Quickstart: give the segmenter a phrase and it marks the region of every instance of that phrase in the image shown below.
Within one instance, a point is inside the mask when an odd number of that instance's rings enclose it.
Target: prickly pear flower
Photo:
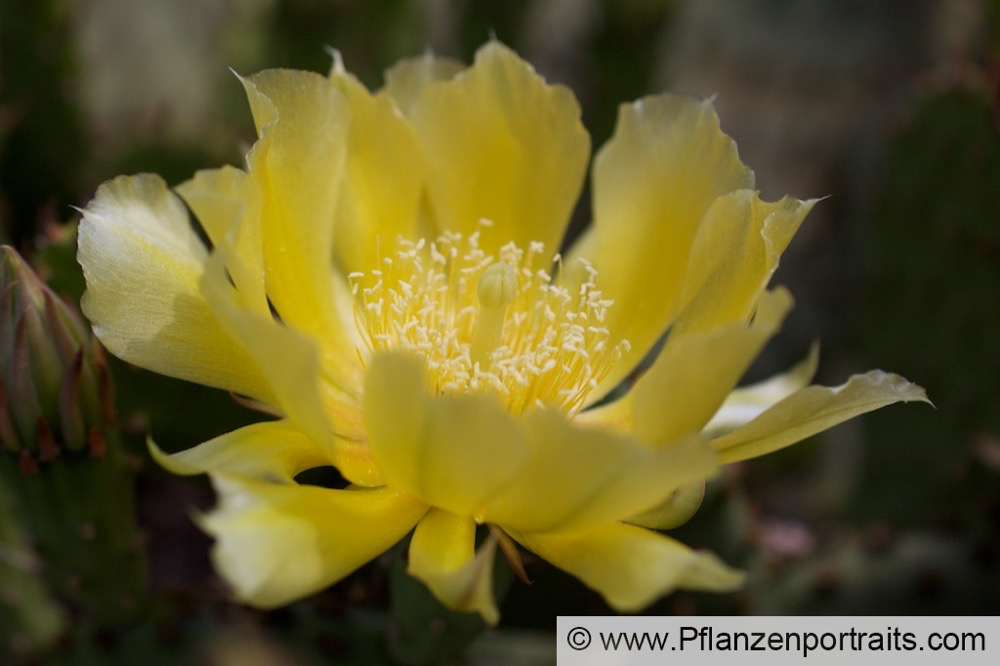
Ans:
[[[448,606],[498,620],[489,572],[498,546],[517,568],[522,547],[576,576],[621,611],[637,610],[676,588],[725,591],[739,587],[743,576],[710,553],[694,551],[657,530],[681,523],[697,508],[703,484],[720,465],[774,451],[857,415],[897,401],[925,400],[923,390],[895,375],[873,370],[835,388],[808,386],[812,362],[763,386],[732,390],[792,306],[787,290],[767,288],[782,253],[814,201],[763,201],[709,103],[686,97],[655,95],[621,107],[615,134],[593,159],[593,226],[562,255],[557,252],[585,175],[591,146],[574,97],[565,87],[548,84],[510,50],[494,41],[481,48],[471,68],[431,56],[403,61],[389,71],[385,88],[371,94],[336,61],[328,76],[276,69],[242,79],[259,135],[242,168],[203,170],[171,192],[156,175],[123,176],[103,185],[83,214],[78,253],[89,286],[82,305],[102,342],[117,356],[153,371],[231,391],[277,415],[174,455],[150,448],[161,464],[180,474],[209,473],[220,501],[200,522],[215,539],[213,562],[241,600],[264,608],[282,605],[334,583],[410,534],[408,569]],[[341,490],[299,483],[300,471],[334,465],[349,484]],[[650,367],[622,394],[619,388],[666,332],[666,344]],[[210,243],[206,245],[192,226],[190,208]],[[489,533],[476,549],[477,525]]]

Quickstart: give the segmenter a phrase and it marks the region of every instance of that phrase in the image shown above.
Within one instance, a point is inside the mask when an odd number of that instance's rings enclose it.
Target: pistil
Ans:
[[[489,266],[478,280],[477,293],[480,306],[471,345],[470,354],[472,362],[479,365],[481,369],[487,370],[490,365],[492,352],[500,345],[504,320],[508,306],[517,295],[517,276],[513,267],[506,263],[498,262]]]

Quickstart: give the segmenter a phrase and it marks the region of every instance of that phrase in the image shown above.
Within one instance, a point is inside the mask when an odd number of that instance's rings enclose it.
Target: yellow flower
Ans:
[[[200,523],[216,539],[213,561],[241,600],[264,608],[282,605],[336,582],[413,531],[408,568],[446,605],[498,620],[489,574],[497,545],[517,564],[517,542],[596,589],[616,609],[633,612],[674,589],[732,590],[742,577],[710,553],[695,552],[654,529],[676,525],[695,511],[703,482],[723,464],[771,452],[859,414],[898,401],[925,400],[923,391],[897,376],[873,370],[836,388],[807,387],[815,360],[765,385],[732,390],[792,305],[787,291],[766,287],[781,255],[813,201],[764,202],[708,102],[663,94],[621,106],[616,133],[593,160],[593,226],[561,257],[556,254],[583,182],[591,145],[570,90],[547,84],[510,50],[493,41],[480,49],[471,68],[430,56],[404,61],[389,71],[385,88],[372,95],[336,61],[329,76],[274,69],[243,79],[259,135],[243,170],[227,167],[199,172],[172,193],[156,175],[121,177],[103,185],[83,214],[78,253],[89,287],[82,306],[101,340],[116,356],[154,371],[235,392],[279,414],[170,457],[150,447],[162,464],[179,474],[210,473],[220,502]],[[332,464],[352,485],[342,490],[299,484],[298,472]],[[667,343],[651,366],[621,398],[601,401],[630,375],[666,331]],[[212,243],[207,248],[190,224],[185,202]],[[476,552],[476,527],[486,524],[491,533]]]

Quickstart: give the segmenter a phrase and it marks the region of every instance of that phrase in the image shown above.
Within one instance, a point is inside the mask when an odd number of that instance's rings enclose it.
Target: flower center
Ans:
[[[596,270],[584,261],[578,288],[568,289],[546,271],[543,244],[531,243],[527,251],[511,243],[501,248],[496,259],[480,249],[478,231],[468,236],[447,232],[435,241],[399,239],[376,270],[348,275],[355,298],[355,317],[370,352],[404,349],[424,356],[434,391],[439,394],[465,394],[493,391],[511,412],[517,414],[532,406],[555,406],[571,414],[582,408],[588,395],[628,347],[626,340],[611,344],[609,331],[602,325],[611,302],[596,287]]]

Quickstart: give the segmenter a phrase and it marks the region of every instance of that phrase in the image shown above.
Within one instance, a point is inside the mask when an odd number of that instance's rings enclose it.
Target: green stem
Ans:
[[[61,608],[49,594],[39,572],[40,562],[30,547],[27,531],[15,511],[15,500],[4,482],[0,487],[0,655],[9,654],[18,657],[44,651],[53,644],[63,630],[65,618]],[[12,457],[0,455],[0,469]]]
[[[97,459],[84,453],[64,453],[54,461],[39,463],[39,473],[26,476],[18,467],[13,456],[0,456],[0,480],[12,493],[18,517],[35,541],[35,550],[41,562],[42,574],[53,593],[99,626],[126,621],[145,605],[147,594],[144,556],[139,544],[135,512],[133,474],[128,470],[117,441],[109,441],[106,456]]]

